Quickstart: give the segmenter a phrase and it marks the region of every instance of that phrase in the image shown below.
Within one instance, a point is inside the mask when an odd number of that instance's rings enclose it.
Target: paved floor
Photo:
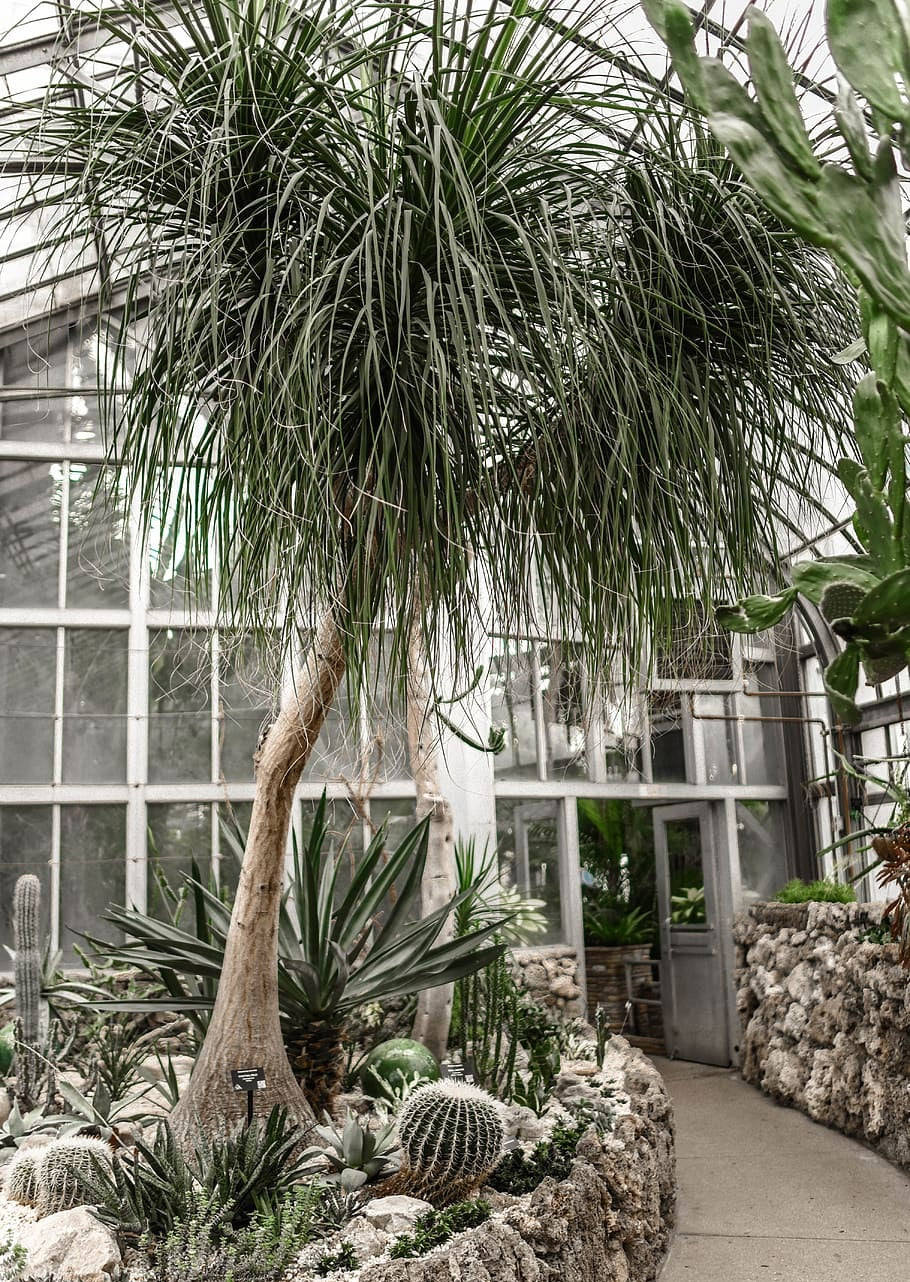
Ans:
[[[908,1282],[910,1278],[910,1178],[865,1147],[813,1122],[795,1110],[782,1108],[727,1070],[656,1058],[674,1100],[677,1125],[677,1152],[680,1189],[676,1235],[659,1282]]]

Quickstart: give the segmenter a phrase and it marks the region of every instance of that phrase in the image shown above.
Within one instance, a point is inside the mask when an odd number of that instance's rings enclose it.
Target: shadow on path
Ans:
[[[910,1177],[861,1144],[813,1122],[800,1112],[778,1106],[732,1071],[654,1057],[673,1098],[676,1113],[679,1190],[677,1232],[659,1282],[908,1282],[910,1278]]]

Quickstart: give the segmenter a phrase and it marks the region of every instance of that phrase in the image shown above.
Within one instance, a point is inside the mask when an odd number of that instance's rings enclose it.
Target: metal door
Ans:
[[[736,1052],[731,1039],[732,941],[727,942],[730,920],[726,859],[721,863],[712,804],[705,803],[657,807],[653,810],[661,945],[661,986],[665,1036],[668,1053],[673,1057],[709,1064],[728,1065]],[[697,893],[703,886],[704,898],[701,904]]]

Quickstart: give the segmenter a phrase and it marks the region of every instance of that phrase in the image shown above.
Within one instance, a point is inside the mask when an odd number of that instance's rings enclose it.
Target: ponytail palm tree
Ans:
[[[668,634],[680,597],[708,598],[717,577],[742,588],[766,570],[787,482],[838,423],[839,379],[821,323],[847,324],[839,284],[830,266],[775,225],[689,129],[673,126],[665,98],[626,73],[603,33],[603,4],[577,0],[559,10],[521,0],[412,4],[363,0],[347,9],[315,0],[122,0],[99,18],[102,35],[85,62],[58,61],[51,92],[32,137],[32,159],[59,170],[53,234],[103,230],[110,271],[100,294],[115,455],[148,522],[161,504],[193,512],[192,553],[199,574],[215,567],[232,627],[314,639],[258,758],[256,796],[213,1017],[175,1126],[240,1115],[228,1069],[264,1065],[269,1099],[306,1114],[282,1047],[275,976],[276,933],[292,793],[341,680],[355,697],[369,683],[370,645],[378,625],[390,625],[390,678],[403,693],[413,672],[425,708],[432,704],[440,636],[459,675],[472,671],[478,622],[505,630],[541,629],[532,566],[547,585],[546,616],[576,621],[586,664],[595,676],[613,664],[618,646],[632,669],[647,638]],[[418,779],[418,802],[446,829],[430,767]],[[635,149],[620,131],[640,123]]]

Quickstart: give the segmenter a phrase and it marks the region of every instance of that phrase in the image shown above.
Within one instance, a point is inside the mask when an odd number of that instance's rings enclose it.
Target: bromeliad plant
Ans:
[[[850,0],[827,0],[827,41],[841,77],[834,118],[850,164],[822,163],[807,133],[786,54],[768,17],[754,6],[749,9],[747,49],[753,96],[718,59],[696,56],[690,11],[678,0],[644,0],[649,19],[669,46],[677,73],[713,131],[771,211],[809,243],[832,252],[858,287],[863,338],[840,356],[847,361],[867,353],[873,370],[860,381],[854,396],[854,430],[860,458],[842,458],[837,471],[854,504],[855,554],[799,563],[792,569],[790,586],[774,596],[752,596],[718,612],[721,622],[736,632],[760,632],[781,621],[801,593],[818,608],[845,645],[824,672],[826,690],[838,715],[849,724],[860,719],[855,700],[861,663],[869,684],[878,684],[900,673],[910,662],[910,519],[907,515],[907,443],[902,417],[910,412],[910,271],[906,251],[906,226],[896,156],[910,162],[910,12],[897,0],[865,4]],[[873,148],[868,126],[870,119],[878,136]]]
[[[439,943],[445,920],[461,906],[471,891],[464,892],[428,916],[414,920],[427,853],[427,822],[418,823],[393,852],[387,852],[385,827],[380,828],[364,852],[346,889],[341,881],[349,860],[343,847],[333,857],[328,837],[326,794],[322,794],[306,849],[295,846],[291,882],[283,894],[279,924],[279,999],[286,1047],[299,1079],[318,1117],[330,1107],[339,1086],[344,1065],[343,1046],[347,1016],[356,1006],[455,981],[478,970],[501,955],[505,947],[490,940],[509,921],[506,915],[494,917],[461,938]],[[188,885],[194,909],[191,929],[124,908],[113,908],[106,919],[126,934],[126,943],[116,947],[93,940],[102,954],[116,963],[141,970],[160,985],[158,993],[136,1001],[98,1003],[106,1009],[185,1011],[201,1031],[220,973],[231,912],[214,891],[191,877]]]

